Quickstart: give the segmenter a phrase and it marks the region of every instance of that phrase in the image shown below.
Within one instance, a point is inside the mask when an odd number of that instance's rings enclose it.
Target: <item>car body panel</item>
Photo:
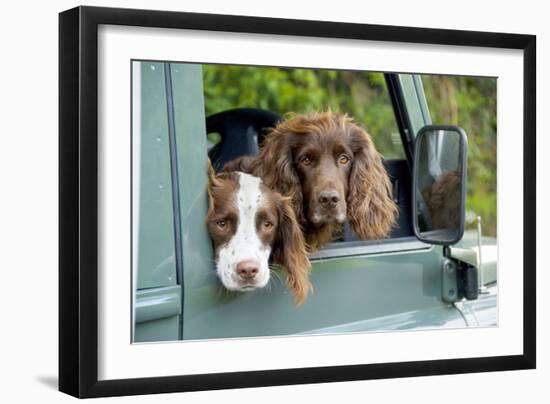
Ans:
[[[153,334],[165,335],[164,340],[182,339],[182,311],[184,277],[190,272],[183,268],[211,268],[211,244],[204,223],[207,206],[206,189],[206,145],[201,65],[140,62],[133,62],[141,64],[142,100],[142,118],[141,127],[142,159],[152,156],[157,165],[162,165],[164,182],[169,189],[175,188],[178,195],[177,205],[180,211],[173,215],[173,194],[159,197],[158,184],[142,188],[141,194],[157,203],[148,213],[140,216],[138,226],[140,234],[150,232],[146,241],[140,239],[139,248],[142,253],[139,258],[141,264],[142,256],[149,254],[148,260],[157,260],[157,264],[138,273],[138,290],[146,288],[159,288],[169,285],[179,285],[180,297],[178,314],[171,318],[160,318],[155,327],[160,329]],[[150,321],[135,324],[135,339],[144,340],[144,335],[152,335],[152,325]],[[173,125],[177,165],[170,168],[169,125]],[[177,268],[176,249],[176,238],[179,243],[178,247],[182,252],[182,268]],[[173,109],[173,122],[169,120],[167,98]],[[142,297],[138,292],[135,304],[136,309],[142,304]],[[180,219],[181,235],[176,233],[174,223]],[[141,178],[147,169],[153,171],[155,167],[146,166],[141,168]],[[167,211],[171,214],[169,223],[162,220]],[[161,227],[166,233],[160,234],[151,228]],[[163,148],[161,154],[155,153],[160,144]],[[161,255],[157,245],[162,245],[165,249]],[[166,293],[166,289],[156,289],[158,293]],[[172,86],[170,94],[165,90],[168,85]],[[172,179],[171,172],[175,177],[175,184],[171,184]],[[208,262],[202,259],[206,256],[210,257]],[[154,87],[156,93],[147,90]],[[167,72],[171,80],[166,81]],[[149,129],[156,125],[156,130]]]
[[[139,290],[136,294],[136,301],[134,315],[135,322],[134,339],[135,342],[145,342],[175,340],[179,339],[179,316],[181,313],[181,287],[177,285],[165,287],[145,289]]]
[[[481,244],[482,245],[481,250],[482,252],[481,257],[482,263],[481,267],[483,283],[486,285],[497,283],[497,269],[498,247],[496,239],[491,237],[482,237]],[[473,249],[477,256],[479,248],[478,245],[477,232],[472,230],[468,230],[464,232],[462,240],[456,244],[457,247]]]
[[[496,283],[487,285],[483,293],[480,293],[477,299],[469,301],[465,300],[455,303],[455,307],[459,310],[465,319],[468,327],[489,327],[498,325],[498,289]]]
[[[140,131],[133,141],[134,153],[140,159],[135,162],[133,169],[137,171],[133,185],[136,196],[133,205],[134,213],[138,219],[138,242],[135,246],[137,261],[137,289],[177,285],[175,262],[173,258],[175,245],[173,227],[174,220],[172,202],[171,172],[170,167],[168,129],[166,119],[167,104],[164,83],[165,76],[162,63],[142,63],[138,74],[141,74],[140,99],[140,105],[133,105],[143,111],[140,126],[134,130]]]
[[[304,332],[299,335],[339,334],[347,333],[392,331],[407,330],[419,330],[439,328],[462,328],[468,325],[464,318],[456,308],[452,305],[445,305],[436,307],[397,313],[390,315],[372,318],[355,322],[340,324],[336,326],[313,330]]]
[[[293,307],[291,295],[284,285],[285,274],[280,274],[281,279],[274,277],[266,289],[244,293],[230,293],[223,289],[211,271],[193,271],[192,282],[186,283],[185,292],[189,297],[185,312],[185,338],[195,339],[285,335],[357,322],[367,319],[382,318],[408,312],[415,312],[415,316],[408,315],[409,319],[404,327],[417,327],[421,325],[436,324],[441,327],[446,324],[444,308],[450,306],[441,301],[440,269],[441,261],[441,248],[424,245],[423,249],[396,252],[313,260],[311,279],[314,291],[302,307]],[[397,251],[399,241],[395,241]],[[422,320],[424,310],[426,320]]]

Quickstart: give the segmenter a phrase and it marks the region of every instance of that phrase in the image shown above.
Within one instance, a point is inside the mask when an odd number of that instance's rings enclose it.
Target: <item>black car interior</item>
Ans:
[[[244,155],[256,156],[259,152],[259,148],[268,130],[273,127],[282,119],[280,115],[266,110],[247,108],[238,108],[217,113],[206,118],[206,134],[217,133],[222,137],[219,142],[209,148],[208,154],[212,164],[216,171],[220,171],[227,162]]]

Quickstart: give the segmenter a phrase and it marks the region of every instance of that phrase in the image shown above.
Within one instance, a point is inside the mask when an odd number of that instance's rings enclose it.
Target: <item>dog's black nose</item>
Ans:
[[[335,190],[324,190],[319,193],[318,198],[318,202],[325,208],[333,208],[337,205],[340,200],[340,198],[339,193]]]
[[[258,263],[252,260],[245,260],[238,263],[236,269],[237,274],[244,280],[250,280],[254,278],[257,274],[259,270],[259,267]]]

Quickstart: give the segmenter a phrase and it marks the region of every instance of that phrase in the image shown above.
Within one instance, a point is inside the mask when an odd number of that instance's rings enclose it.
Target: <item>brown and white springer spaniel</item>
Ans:
[[[311,288],[309,277],[310,264],[306,251],[304,239],[289,199],[270,189],[263,184],[260,178],[240,172],[233,172],[216,174],[209,165],[209,182],[208,186],[209,208],[206,218],[209,233],[212,239],[214,248],[217,274],[225,288],[236,291],[246,291],[264,287],[268,284],[270,277],[269,257],[272,256],[273,262],[287,271],[287,286],[292,291],[296,305],[304,302]]]
[[[265,185],[291,198],[294,211],[303,230],[310,251],[314,251],[331,241],[344,222],[348,220],[356,234],[362,239],[377,239],[386,237],[394,225],[398,210],[392,199],[390,180],[369,134],[346,115],[329,111],[295,116],[280,123],[266,136],[258,157],[242,157],[225,164],[224,171],[241,170],[261,177]]]

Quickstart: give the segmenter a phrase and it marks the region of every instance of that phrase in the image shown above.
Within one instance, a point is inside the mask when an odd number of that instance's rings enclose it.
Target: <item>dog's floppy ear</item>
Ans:
[[[392,201],[390,179],[383,165],[382,160],[367,132],[355,125],[354,129],[350,134],[354,154],[353,165],[349,180],[349,189],[347,201],[348,209],[348,217],[355,233],[362,239],[377,239],[387,237],[395,223],[398,212],[397,205]]]
[[[207,159],[207,172],[209,185],[213,185],[216,181],[216,173],[211,163],[210,159]]]
[[[216,173],[209,159],[207,159],[207,168],[208,184],[207,188],[208,204],[208,216],[214,208],[214,204],[213,191],[215,187],[220,186],[220,180],[216,177]]]
[[[291,144],[295,135],[287,125],[287,121],[283,121],[276,126],[266,137],[262,146],[259,157],[252,163],[254,175],[261,177],[265,185],[283,195],[291,198],[292,204],[296,217],[300,223],[304,223],[305,219],[303,208],[303,197],[301,184],[297,173],[294,167]]]
[[[312,288],[309,280],[310,264],[307,254],[303,235],[292,208],[290,198],[281,197],[278,204],[279,225],[278,232],[273,248],[273,262],[283,267],[287,272],[287,287],[292,291],[295,304],[300,305],[304,303],[310,290]]]

